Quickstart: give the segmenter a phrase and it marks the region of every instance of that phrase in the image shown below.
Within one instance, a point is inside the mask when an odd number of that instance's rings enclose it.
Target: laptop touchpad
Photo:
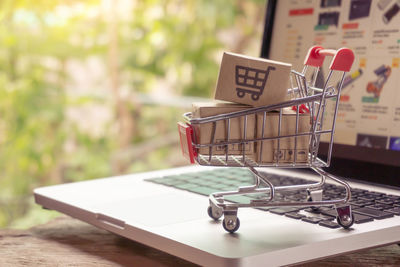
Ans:
[[[97,212],[119,220],[125,221],[126,224],[134,225],[138,223],[142,225],[153,226],[159,226],[198,219],[207,217],[206,209],[208,204],[208,199],[197,198],[189,197],[185,194],[165,194],[161,195],[154,195],[154,196],[134,198],[112,202],[103,203],[95,208]]]

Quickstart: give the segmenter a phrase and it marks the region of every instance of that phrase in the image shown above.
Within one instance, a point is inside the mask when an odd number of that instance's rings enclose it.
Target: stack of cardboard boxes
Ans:
[[[194,124],[193,127],[197,144],[217,144],[222,142],[240,140],[249,140],[249,142],[220,146],[213,146],[211,151],[209,147],[201,147],[197,153],[204,155],[224,155],[228,149],[230,155],[242,155],[243,149],[246,156],[260,163],[275,163],[279,158],[279,162],[293,162],[295,156],[297,162],[307,162],[309,135],[283,138],[278,143],[277,139],[264,140],[255,142],[250,140],[265,138],[296,134],[296,112],[289,108],[282,109],[281,127],[279,131],[279,110],[266,113],[265,123],[263,122],[264,112],[246,116],[236,117],[229,119],[229,127],[227,120],[220,120],[215,123]],[[224,52],[214,98],[225,102],[218,101],[201,103],[193,103],[193,118],[201,118],[241,111],[255,107],[276,104],[287,100],[287,93],[291,64],[258,58],[250,57],[232,53],[225,53]],[[310,114],[300,114],[297,126],[297,133],[308,132],[310,127]]]

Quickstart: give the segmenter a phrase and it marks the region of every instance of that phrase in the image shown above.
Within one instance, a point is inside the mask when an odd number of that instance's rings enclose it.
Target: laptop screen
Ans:
[[[400,32],[398,27],[400,20],[398,1],[383,1],[359,0],[343,1],[339,0],[275,1],[269,0],[267,6],[265,26],[261,56],[272,59],[292,63],[294,69],[301,70],[307,50],[314,45],[335,49],[342,47],[349,47],[354,51],[356,58],[352,68],[344,80],[336,124],[332,163],[329,171],[346,177],[391,185],[400,186],[400,93],[398,89],[400,82],[399,74],[400,56]],[[329,60],[322,68],[316,83],[323,84],[328,72]],[[322,154],[327,155],[327,143],[323,143],[320,148]]]

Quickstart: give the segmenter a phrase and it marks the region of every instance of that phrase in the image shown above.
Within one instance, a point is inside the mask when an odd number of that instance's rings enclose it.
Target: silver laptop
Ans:
[[[343,104],[340,108],[341,116],[337,124],[334,154],[331,166],[327,171],[345,178],[353,189],[351,203],[354,215],[354,224],[348,229],[344,229],[336,223],[335,214],[329,209],[281,207],[259,209],[251,208],[239,209],[240,227],[234,234],[226,232],[221,225],[221,221],[211,219],[206,212],[209,206],[208,195],[216,191],[235,189],[239,185],[251,184],[254,178],[246,168],[236,168],[193,166],[135,174],[39,188],[34,191],[36,203],[48,209],[56,210],[93,225],[200,265],[213,266],[279,266],[305,262],[362,249],[400,242],[400,136],[400,126],[381,118],[378,123],[366,124],[364,115],[376,106],[383,105],[388,91],[396,92],[396,86],[387,77],[384,86],[375,82],[374,87],[385,86],[378,97],[365,89],[365,85],[376,80],[381,73],[375,70],[382,65],[386,66],[382,56],[382,62],[371,67],[356,61],[356,70],[360,77],[354,74],[345,80],[348,92],[344,91]],[[324,37],[327,46],[337,46],[330,38],[346,24],[354,28],[353,16],[349,16],[349,3],[342,1],[322,1],[268,1],[261,56],[289,62],[298,60],[297,53],[304,55],[309,46]],[[320,179],[312,173],[302,170],[267,168],[259,168],[275,184],[295,184],[310,183]],[[328,183],[324,189],[324,195],[330,197],[340,197],[344,190],[338,186]],[[245,201],[239,197],[226,198],[234,203]],[[364,27],[366,16],[359,18],[358,27]],[[326,144],[321,144],[322,154],[327,154],[328,148]],[[364,42],[355,42],[352,48],[357,52],[357,47]],[[390,24],[383,24],[374,27],[390,27]],[[395,104],[388,107],[394,114]],[[383,123],[388,130],[382,134]],[[295,40],[292,54],[292,43],[288,40]],[[301,195],[284,197],[305,197]]]

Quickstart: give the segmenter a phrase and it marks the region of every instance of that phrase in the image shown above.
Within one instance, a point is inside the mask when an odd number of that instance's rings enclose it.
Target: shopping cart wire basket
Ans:
[[[240,187],[234,191],[210,193],[208,214],[214,221],[224,216],[222,223],[225,230],[232,233],[238,230],[240,223],[237,213],[239,208],[250,207],[273,207],[288,206],[317,208],[321,206],[335,206],[337,213],[337,222],[344,228],[348,228],[355,222],[349,203],[351,196],[350,187],[346,182],[326,172],[322,168],[330,165],[335,127],[340,98],[340,93],[345,75],[350,69],[354,60],[353,51],[347,48],[342,48],[337,50],[325,49],[319,46],[314,46],[309,49],[302,72],[291,71],[291,86],[288,90],[290,100],[276,104],[252,108],[235,112],[202,118],[194,118],[190,112],[183,115],[185,122],[178,123],[183,154],[190,159],[191,163],[208,166],[239,167],[246,167],[254,174],[254,185]],[[259,170],[263,167],[296,168],[308,168],[314,171],[321,177],[320,181],[310,184],[275,186],[271,183],[266,175]],[[346,193],[344,198],[323,200],[323,192],[322,188],[328,178],[345,188]],[[333,56],[323,88],[315,88],[316,78],[326,56]],[[308,196],[302,201],[282,201],[275,197],[280,192],[296,191],[305,190]],[[224,200],[224,196],[243,195],[261,194],[266,197],[253,199],[248,203],[232,203]],[[203,125],[211,125],[210,141],[200,143],[198,137],[198,128]],[[328,144],[327,160],[321,159],[318,155],[320,142],[322,137]],[[240,139],[232,138],[233,133],[231,127],[234,120],[241,122]],[[223,140],[216,140],[216,125],[221,122],[225,127],[225,135]],[[249,134],[250,120],[257,120],[257,133],[253,136]],[[330,117],[326,116],[328,100],[333,107]],[[250,145],[254,147],[254,154],[249,154],[245,148]],[[239,153],[231,149],[233,146],[240,149]],[[265,82],[268,76],[268,69],[264,73]],[[288,110],[291,110],[291,115],[287,116]],[[240,71],[240,67],[236,67],[236,72]],[[247,70],[244,75],[253,70]],[[307,77],[313,77],[309,81]]]

